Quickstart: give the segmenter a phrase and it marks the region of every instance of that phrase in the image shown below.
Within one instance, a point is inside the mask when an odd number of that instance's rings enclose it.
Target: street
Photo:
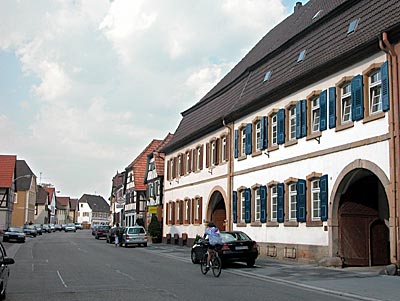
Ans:
[[[222,271],[220,278],[214,278],[210,272],[205,276],[201,274],[199,265],[192,264],[190,260],[190,248],[164,245],[150,245],[146,248],[140,247],[120,248],[106,243],[104,239],[96,240],[87,229],[73,233],[56,232],[28,239],[24,244],[4,243],[9,256],[14,258],[16,263],[10,267],[11,271],[7,293],[7,300],[21,301],[30,300],[245,300],[249,298],[280,300],[357,300],[363,299],[361,296],[335,292],[325,289],[317,289],[308,284],[297,285],[289,279],[285,279],[285,274],[296,274],[301,277],[297,271],[289,272],[290,265],[281,276],[272,277],[270,273],[274,273],[281,269],[268,268],[258,264],[252,269],[239,264],[230,266]],[[366,300],[392,300],[383,296],[381,298],[363,298]],[[347,278],[343,276],[344,281],[349,282],[354,277],[347,273]],[[396,280],[400,284],[400,277],[391,277]]]

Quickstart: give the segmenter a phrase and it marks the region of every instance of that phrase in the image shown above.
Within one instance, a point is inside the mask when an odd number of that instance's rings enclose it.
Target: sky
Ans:
[[[296,1],[287,0],[55,0],[1,0],[0,8],[0,154],[17,155],[17,159],[26,161],[40,183],[51,183],[61,195],[79,199],[84,193],[100,195],[107,200],[111,193],[112,177],[126,168],[153,139],[163,139],[169,132],[174,133],[181,119],[181,113],[196,103],[234,67],[267,32],[292,13]]]

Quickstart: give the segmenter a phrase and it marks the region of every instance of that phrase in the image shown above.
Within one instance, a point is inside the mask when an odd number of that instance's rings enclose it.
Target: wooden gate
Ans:
[[[212,213],[212,217],[211,219],[220,231],[225,231],[225,227],[226,211],[225,209],[217,209]]]

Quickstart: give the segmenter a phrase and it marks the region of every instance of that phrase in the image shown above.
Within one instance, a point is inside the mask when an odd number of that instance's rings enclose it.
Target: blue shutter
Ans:
[[[382,110],[384,111],[388,111],[390,106],[389,103],[389,77],[388,64],[388,60],[381,65],[381,75],[382,95]]]
[[[352,120],[355,121],[363,119],[364,115],[363,100],[363,82],[362,75],[355,75],[351,81],[351,90],[352,112]]]
[[[327,129],[327,90],[325,90],[320,93],[320,131],[323,131]]]
[[[328,219],[328,175],[323,175],[320,179],[320,204],[321,220],[323,221],[327,221]]]
[[[253,124],[249,123],[247,124],[246,125],[245,133],[246,137],[246,154],[248,155],[252,153],[252,125]]]
[[[333,128],[336,127],[336,88],[334,87],[330,87],[329,90],[329,128]]]
[[[237,223],[237,191],[233,191],[232,207],[233,217],[232,216],[233,220],[233,223]]]
[[[284,222],[284,183],[279,183],[277,186],[277,221],[280,223]]]
[[[300,139],[302,137],[301,134],[301,101],[298,101],[296,104],[296,139]]]
[[[238,142],[239,144],[238,137],[239,135],[238,130],[235,130],[234,133],[234,157],[237,158],[238,158]]]
[[[301,100],[301,137],[303,137],[307,136],[307,105],[306,100]]]
[[[267,222],[266,221],[266,209],[267,191],[266,186],[262,186],[260,187],[260,191],[261,209],[261,214],[260,221],[263,223]]]
[[[277,144],[284,144],[285,140],[285,109],[280,109],[277,114]]]
[[[249,188],[248,187],[245,191],[245,221],[246,223],[250,223],[251,221],[251,189]]]
[[[306,220],[306,181],[301,179],[299,179],[296,186],[297,191],[296,202],[296,211],[297,221],[300,222],[305,222]]]
[[[265,116],[263,116],[260,121],[261,143],[261,149],[263,150],[267,148],[268,146],[267,128],[267,117]]]

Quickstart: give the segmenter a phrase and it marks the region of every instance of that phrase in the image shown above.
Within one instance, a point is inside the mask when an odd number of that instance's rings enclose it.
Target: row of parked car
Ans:
[[[92,228],[92,234],[96,239],[105,238],[107,243],[114,243],[115,241],[116,233],[119,232],[120,234],[119,245],[126,247],[134,245],[147,247],[147,233],[144,227],[140,226],[118,227],[113,227],[106,225],[100,225]]]
[[[3,235],[3,242],[14,241],[21,242],[25,242],[26,236],[35,237],[44,233],[49,233],[57,231],[63,231],[67,232],[71,231],[76,232],[77,229],[83,229],[82,223],[68,223],[66,224],[26,224],[23,226],[11,226],[7,228]]]

